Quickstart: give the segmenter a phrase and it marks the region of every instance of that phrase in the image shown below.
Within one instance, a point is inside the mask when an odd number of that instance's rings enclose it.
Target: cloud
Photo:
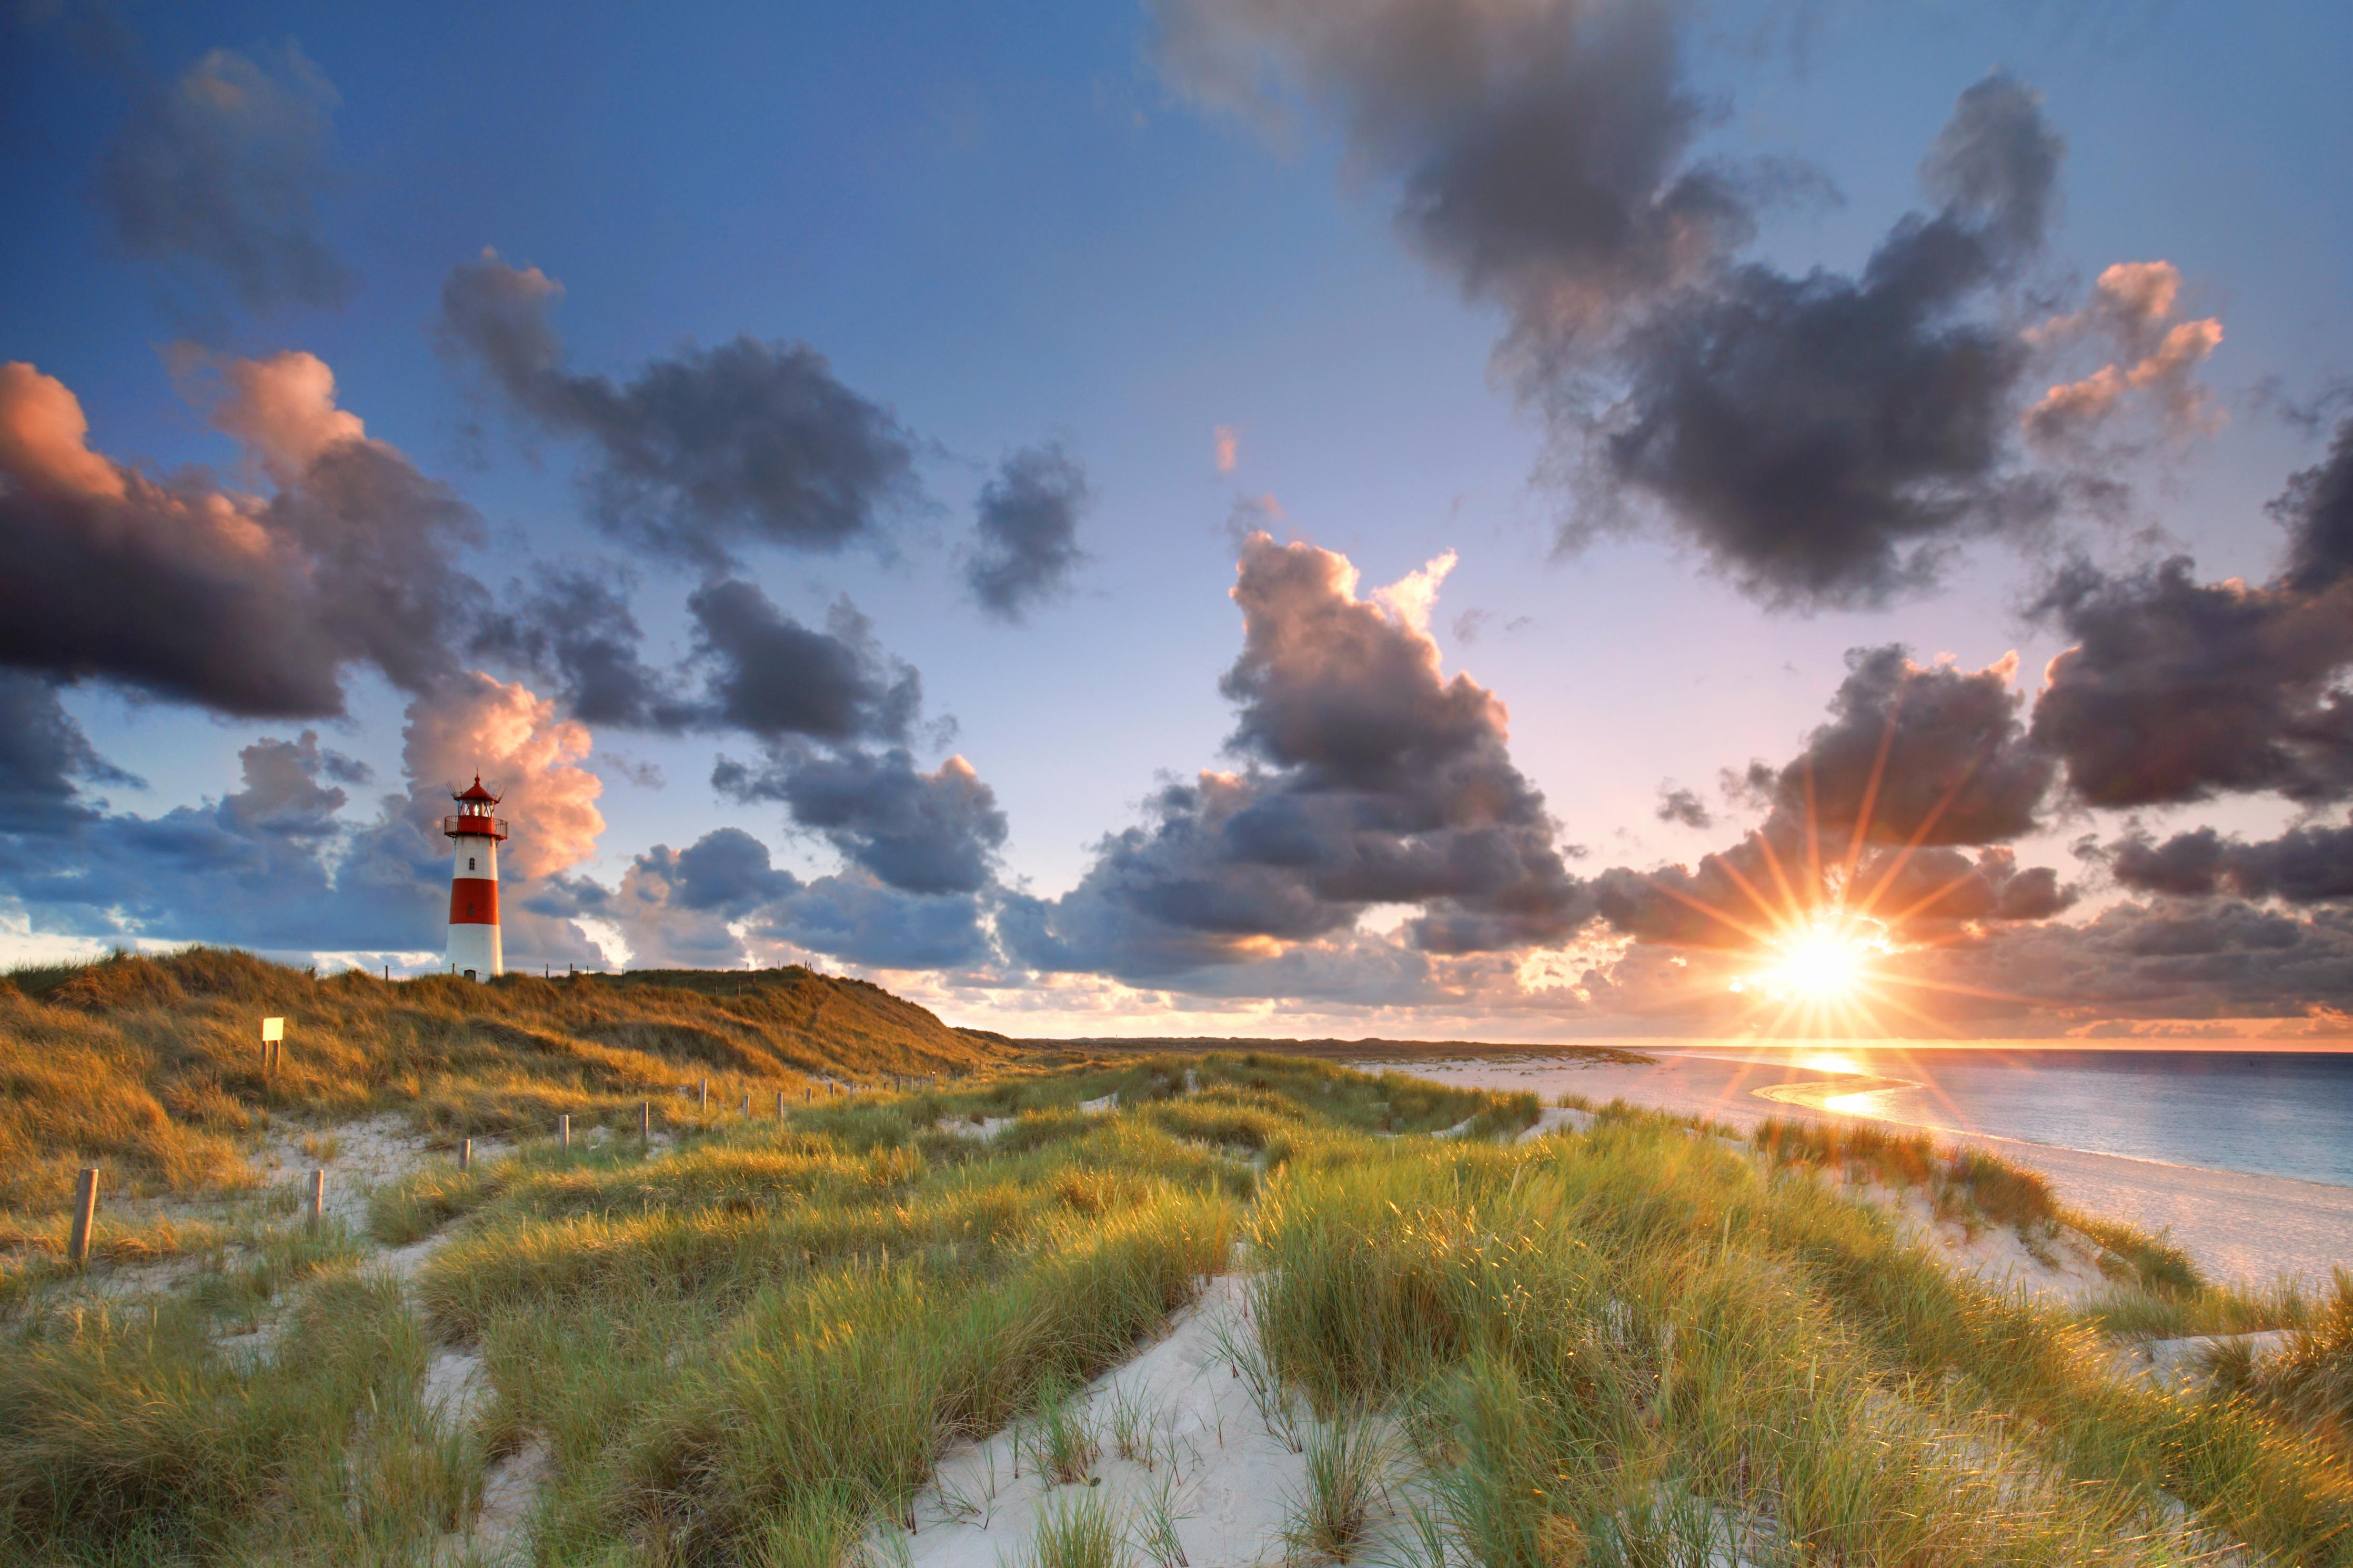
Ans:
[[[706,701],[701,721],[707,725],[735,729],[766,741],[795,735],[828,742],[903,737],[921,708],[921,678],[913,668],[885,655],[872,635],[871,623],[845,600],[836,603],[821,633],[782,613],[755,584],[733,578],[706,583],[687,601],[695,627],[696,660],[706,671]]]
[[[1701,159],[1694,149],[1715,111],[1686,84],[1678,36],[1690,7],[1565,0],[1489,5],[1473,0],[1159,0],[1160,58],[1169,80],[1198,101],[1268,125],[1284,122],[1298,101],[1341,124],[1354,163],[1387,183],[1407,242],[1473,300],[1501,305],[1508,322],[1497,357],[1591,487],[1563,542],[1630,521],[1612,492],[1643,496],[1747,593],[1778,605],[1874,605],[1932,582],[1957,540],[2039,528],[2063,503],[2064,488],[2016,470],[2016,411],[2029,351],[1989,309],[2044,240],[2063,147],[2026,87],[1999,73],[1965,90],[1920,171],[1935,210],[1897,222],[1856,278],[1733,263],[1764,207],[1820,188],[1805,170]]]
[[[480,260],[456,268],[443,288],[439,331],[451,351],[472,360],[521,415],[554,435],[586,441],[596,455],[585,485],[599,525],[638,547],[706,567],[725,567],[751,542],[823,550],[881,535],[892,517],[921,503],[913,438],[888,409],[858,395],[835,377],[826,358],[803,342],[764,342],[743,335],[712,350],[691,347],[646,366],[626,383],[569,371],[549,316],[563,287],[536,268],[514,268],[487,250]]]
[[[2253,901],[2275,898],[2295,905],[2353,899],[2353,826],[2304,826],[2293,827],[2274,839],[2251,842],[2237,837],[2225,837],[2210,826],[2177,834],[2159,844],[2142,835],[2132,835],[2109,847],[2114,875],[2120,883],[2138,890],[2174,896],[2210,897],[2223,892]]]
[[[606,823],[595,803],[603,791],[601,780],[579,765],[593,750],[591,731],[582,723],[558,718],[554,704],[518,683],[502,682],[480,672],[466,672],[412,702],[404,731],[404,762],[424,827],[436,835],[451,791],[463,789],[477,773],[502,797],[500,811],[520,824],[516,836],[501,851],[501,866],[526,879],[557,874],[591,858]]]
[[[0,835],[50,833],[89,819],[96,814],[81,796],[80,783],[138,783],[98,755],[77,722],[65,711],[52,681],[14,671],[0,669]]]
[[[1736,785],[1769,811],[1766,822],[1725,850],[1704,856],[1695,868],[1674,864],[1648,873],[1613,868],[1596,879],[1598,908],[1616,929],[1641,941],[1664,945],[1745,949],[1799,923],[1818,908],[1844,908],[1907,930],[1970,921],[2042,920],[2062,911],[2075,897],[2048,868],[2020,868],[2006,843],[2038,828],[2038,811],[2055,780],[2055,763],[2032,746],[2020,715],[2013,657],[1972,672],[1944,663],[1917,665],[1898,646],[1852,649],[1829,721],[1811,731],[1799,754],[1778,768],[1753,763]]]
[[[151,817],[77,809],[39,835],[18,826],[0,844],[10,894],[49,929],[123,938],[230,942],[278,952],[437,953],[444,945],[451,846],[438,832],[452,782],[463,784],[477,758],[517,829],[501,852],[506,947],[512,962],[604,962],[569,914],[552,916],[534,907],[565,870],[591,855],[604,823],[595,805],[599,782],[577,765],[589,736],[526,689],[471,671],[413,700],[403,738],[406,789],[379,797],[373,816],[353,821],[346,783],[358,782],[366,770],[320,744],[316,732],[257,739],[239,751],[240,785],[219,798]],[[68,768],[96,783],[111,772],[85,755]],[[4,678],[0,692],[26,678]]]
[[[1229,477],[1237,468],[1239,457],[1239,432],[1236,426],[1219,424],[1213,429],[1213,460],[1217,475],[1221,478]]]
[[[260,361],[207,360],[227,390],[209,410],[216,424],[237,437],[276,487],[268,498],[236,491],[196,471],[157,479],[90,450],[80,404],[62,384],[25,363],[0,364],[0,535],[10,566],[0,577],[0,664],[67,679],[99,679],[233,714],[271,718],[341,713],[344,668],[364,663],[411,692],[450,672],[463,627],[483,602],[480,586],[450,564],[451,552],[480,536],[473,510],[333,405],[333,376],[311,355],[289,353]]]
[[[559,688],[568,712],[584,722],[675,733],[695,726],[703,717],[677,676],[649,668],[641,657],[642,632],[626,595],[631,580],[609,569],[541,565],[529,587],[514,583],[477,628],[470,646],[474,653],[527,670]]]
[[[1145,822],[1103,837],[1078,887],[1055,901],[1008,893],[997,926],[1013,957],[1041,971],[1093,970],[1134,979],[1189,975],[1187,984],[1210,984],[1201,972],[1225,965],[1266,963],[1300,942],[1331,942],[1375,904],[1420,905],[1407,937],[1425,952],[1473,953],[1553,940],[1577,928],[1591,911],[1581,884],[1568,873],[1540,795],[1510,763],[1504,705],[1464,675],[1447,679],[1429,632],[1372,595],[1356,596],[1357,572],[1343,555],[1256,534],[1244,544],[1233,595],[1244,615],[1244,649],[1220,683],[1239,714],[1230,746],[1244,766],[1163,785],[1145,804]]]
[[[1444,581],[1458,563],[1457,553],[1450,548],[1392,584],[1374,590],[1368,597],[1414,633],[1427,635],[1433,609]]]
[[[1672,786],[1670,782],[1662,782],[1659,792],[1659,801],[1654,813],[1658,820],[1698,829],[1706,829],[1714,825],[1714,816],[1695,793],[1687,788]]]
[[[1076,540],[1078,522],[1093,498],[1083,469],[1055,443],[1010,453],[981,493],[977,511],[978,547],[965,564],[965,581],[976,602],[989,614],[1017,623],[1032,607],[1067,592],[1073,572],[1082,557]]]
[[[820,878],[752,919],[753,933],[828,954],[849,963],[892,970],[953,968],[985,963],[991,955],[978,897],[964,894],[935,896],[907,894],[863,874],[849,873]]]
[[[321,235],[317,203],[332,184],[332,116],[341,100],[323,74],[290,40],[278,55],[259,60],[226,48],[207,52],[169,85],[150,79],[138,82],[129,119],[103,155],[96,192],[120,242],[133,256],[181,268],[200,268],[218,276],[248,310],[284,304],[339,305],[350,292],[351,276]]]
[[[633,860],[603,912],[621,927],[628,942],[633,963],[641,966],[741,967],[749,955],[734,926],[754,911],[798,891],[803,884],[792,873],[772,867],[769,847],[741,828],[726,827],[710,832],[682,851],[659,844]]]
[[[2353,911],[2324,908],[2298,917],[2226,899],[2188,906],[2163,899],[2152,904],[2117,904],[2079,926],[2057,921],[1988,927],[1956,941],[1905,954],[1917,978],[1940,988],[1922,994],[1932,997],[1946,1027],[2051,1035],[2120,1018],[2302,1018],[2345,1008],[2353,996]]]
[[[1924,666],[1912,661],[1900,645],[1850,650],[1849,673],[1831,702],[1832,720],[1811,732],[1802,752],[1779,770],[1770,787],[1775,815],[1797,826],[1810,821],[1819,834],[1877,844],[1982,845],[2007,842],[2037,828],[2037,809],[2055,779],[2055,763],[2032,745],[2021,717],[2022,698],[2013,688],[2017,661],[2012,655],[1974,672],[1944,662]]]
[[[1409,244],[1474,297],[1504,305],[1519,348],[1541,356],[1609,327],[1628,305],[1703,275],[1752,231],[1751,197],[1736,172],[1693,163],[1689,151],[1709,117],[1704,102],[1683,86],[1676,35],[1682,6],[1563,3],[1482,5],[1463,0],[1382,0],[1367,7],[1322,0],[1159,0],[1153,6],[1164,73],[1196,100],[1269,126],[1287,119],[1294,92],[1343,123],[1354,158],[1388,180],[1397,191],[1397,224]]]
[[[952,756],[929,774],[919,770],[906,751],[826,752],[800,746],[773,753],[761,772],[723,766],[713,785],[740,801],[768,799],[784,802],[797,826],[823,834],[844,858],[889,887],[913,893],[973,893],[992,884],[994,857],[1007,837],[1008,822],[990,788],[962,756]]]
[[[2210,428],[2216,419],[2210,396],[2195,379],[2195,372],[2223,341],[2222,323],[2215,318],[2177,321],[2172,319],[2180,287],[2179,272],[2170,262],[2113,264],[2099,276],[2093,303],[2074,314],[2053,318],[2028,334],[2030,343],[2063,343],[2082,336],[2100,336],[2121,356],[2075,381],[2054,385],[2021,416],[2028,437],[2046,447],[2080,440],[2116,414],[2131,393],[2149,392],[2170,432],[2181,437]]]
[[[982,919],[985,900],[971,893],[911,894],[856,870],[804,881],[772,865],[768,847],[741,829],[722,828],[678,852],[660,845],[634,859],[618,890],[598,911],[622,928],[638,965],[740,966],[778,944],[877,968],[897,970],[961,966],[987,961],[990,947]]]
[[[1971,313],[2040,244],[2060,149],[2026,88],[1999,75],[1968,89],[1923,168],[1924,183],[1945,205],[1897,223],[1854,279],[1817,271],[1795,278],[1755,263],[1663,302],[1628,328],[1614,356],[1628,390],[1615,407],[1577,409],[1608,478],[1661,502],[1679,527],[1747,593],[1778,605],[1876,605],[1934,582],[1956,539],[2034,528],[2055,513],[2061,498],[2048,483],[2013,473],[2008,436],[2028,351],[2014,337]]]
[[[2341,798],[2353,790],[2353,705],[2341,688],[2342,674],[2353,661],[2353,421],[2338,429],[2324,462],[2294,477],[2271,510],[2287,530],[2287,562],[2282,575],[2267,585],[2200,582],[2189,557],[2176,557],[2148,571],[2115,576],[2081,563],[2060,573],[2037,607],[2076,642],[2051,662],[2032,718],[2034,741],[2065,763],[2070,789],[2087,805],[2126,806],[2203,800],[2220,794],[2273,792],[2304,803]]]

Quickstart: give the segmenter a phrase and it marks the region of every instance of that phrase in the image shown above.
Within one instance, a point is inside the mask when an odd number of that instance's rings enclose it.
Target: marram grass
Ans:
[[[187,1236],[223,1261],[171,1294],[107,1303],[37,1279],[0,1310],[0,1562],[38,1563],[420,1563],[472,1519],[491,1460],[528,1448],[549,1460],[523,1538],[534,1563],[840,1568],[884,1563],[942,1447],[1018,1423],[1074,1474],[1121,1445],[1119,1421],[1085,1430],[1071,1394],[1128,1358],[1215,1273],[1249,1267],[1256,1341],[1233,1347],[1292,1427],[1309,1476],[1277,1556],[1515,1565],[2353,1563],[2353,1489],[2337,1415],[2347,1310],[2215,1291],[2147,1240],[2118,1231],[2116,1296],[2073,1316],[1956,1279],[1876,1211],[1817,1178],[1832,1163],[1926,1185],[1980,1224],[2074,1224],[2028,1175],[1904,1140],[1768,1138],[1755,1153],[1620,1107],[1588,1132],[1515,1144],[1535,1103],[1279,1058],[1215,1057],[998,1078],[793,1109],[783,1121],[677,1121],[649,1151],[627,1135],[568,1153],[540,1141],[462,1174],[443,1168],[379,1192],[369,1222],[378,1242],[441,1244],[406,1287],[356,1268],[356,1239],[257,1209],[242,1232]],[[2114,1378],[2102,1331],[2236,1315],[2304,1321],[2295,1386],[2184,1398]],[[1171,1531],[1089,1513],[1091,1489],[1074,1485],[1032,1553],[1039,1564],[1170,1560]],[[426,1412],[422,1384],[437,1341],[479,1355],[491,1394],[473,1421],[445,1428]],[[281,1331],[265,1354],[234,1345],[269,1317]]]

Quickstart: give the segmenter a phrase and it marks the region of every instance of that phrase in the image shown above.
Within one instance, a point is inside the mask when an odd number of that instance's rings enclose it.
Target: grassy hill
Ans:
[[[0,1210],[49,1214],[65,1205],[76,1165],[101,1163],[112,1193],[190,1192],[238,1178],[245,1166],[237,1140],[276,1113],[343,1120],[371,1110],[406,1110],[451,1137],[546,1126],[566,1112],[579,1124],[634,1119],[638,1101],[651,1099],[665,1122],[688,1113],[680,1089],[708,1078],[713,1108],[835,1082],[874,1083],[893,1076],[962,1076],[1011,1060],[1015,1049],[946,1027],[934,1015],[871,984],[790,968],[756,972],[649,971],[552,980],[513,974],[485,985],[441,975],[387,982],[356,971],[322,978],[234,951],[197,948],[166,956],[118,956],[95,963],[18,969],[0,984]],[[282,1067],[265,1074],[259,1042],[261,1018],[287,1019]]]

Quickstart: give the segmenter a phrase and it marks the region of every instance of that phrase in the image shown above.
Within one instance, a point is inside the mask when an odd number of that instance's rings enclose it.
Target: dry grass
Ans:
[[[198,947],[164,957],[131,956],[16,971],[0,986],[0,1217],[60,1213],[77,1165],[100,1165],[109,1195],[200,1192],[244,1181],[243,1140],[273,1116],[341,1121],[379,1109],[405,1108],[447,1138],[547,1127],[558,1114],[633,1127],[637,1101],[651,1098],[665,1127],[692,1122],[698,1103],[678,1089],[709,1079],[712,1117],[731,1112],[746,1092],[764,1109],[780,1089],[797,1100],[811,1085],[880,1081],[892,1075],[960,1075],[1003,1062],[1005,1055],[871,984],[795,970],[691,975],[657,973],[554,981],[513,974],[485,986],[442,975],[388,983],[354,971],[322,979],[240,952]],[[258,1042],[264,1016],[288,1019],[282,1068],[265,1074]]]

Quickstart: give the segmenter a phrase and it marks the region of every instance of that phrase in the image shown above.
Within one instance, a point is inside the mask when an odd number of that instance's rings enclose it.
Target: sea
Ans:
[[[1711,1050],[1688,1054],[1813,1069],[1808,1079],[1765,1091],[1772,1099],[1939,1131],[1973,1132],[2147,1160],[2353,1187],[2353,1053],[2166,1050],[1845,1047],[1838,1052]],[[1823,1070],[1854,1075],[1816,1079]]]

